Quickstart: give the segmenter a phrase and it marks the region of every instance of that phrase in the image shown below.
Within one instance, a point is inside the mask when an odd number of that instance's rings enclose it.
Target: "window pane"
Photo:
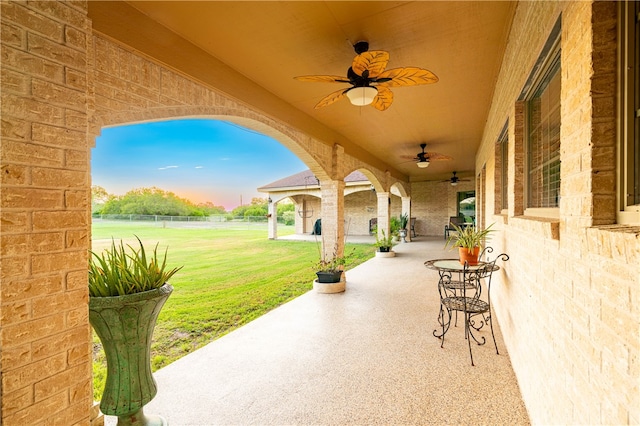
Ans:
[[[559,60],[550,69],[547,75],[540,83],[538,88],[533,97],[528,103],[528,207],[538,208],[553,207],[558,207],[558,201],[560,186],[560,83]]]
[[[503,210],[508,209],[508,136],[505,134],[500,142],[501,152],[501,186],[502,184],[501,193],[501,207]]]

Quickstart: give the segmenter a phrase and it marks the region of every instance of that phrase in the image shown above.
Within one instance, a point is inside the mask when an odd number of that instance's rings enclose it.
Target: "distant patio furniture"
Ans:
[[[376,227],[377,227],[377,218],[371,218],[369,221],[369,233],[370,235],[374,235]]]
[[[418,220],[414,217],[410,218],[410,227],[411,237],[416,237],[417,235],[415,229],[416,220]]]
[[[450,217],[449,222],[444,228],[444,238],[446,239],[448,238],[451,231],[455,231],[454,225],[458,227],[473,226],[473,223],[464,221],[464,217],[456,216],[452,217]]]
[[[321,219],[317,219],[313,227],[313,229],[311,235],[321,235]]]

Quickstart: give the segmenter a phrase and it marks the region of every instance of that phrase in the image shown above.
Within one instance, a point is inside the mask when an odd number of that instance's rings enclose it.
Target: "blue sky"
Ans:
[[[225,207],[228,211],[240,205],[241,196],[243,204],[249,204],[254,197],[267,197],[255,188],[309,168],[280,143],[272,138],[228,122],[206,119],[188,119],[128,125],[103,129],[92,152],[92,184],[104,187],[109,194],[122,195],[132,189],[154,186],[174,193],[197,203],[209,201]]]

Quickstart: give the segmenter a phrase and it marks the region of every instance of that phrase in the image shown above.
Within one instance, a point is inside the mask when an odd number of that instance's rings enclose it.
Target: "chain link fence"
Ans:
[[[153,215],[125,214],[112,214],[104,215],[100,214],[91,216],[94,222],[128,222],[145,223],[151,226],[156,226],[165,228],[170,227],[177,227],[240,229],[267,229],[268,218],[265,216],[243,216],[235,217],[231,215],[191,216],[175,216]],[[281,225],[287,225],[285,218],[278,217],[277,222]]]

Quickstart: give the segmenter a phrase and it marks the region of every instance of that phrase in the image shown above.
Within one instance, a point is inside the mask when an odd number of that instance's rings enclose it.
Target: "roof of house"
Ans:
[[[319,184],[317,179],[311,170],[305,170],[305,171],[286,177],[263,186],[258,189],[262,190],[284,188],[316,186]],[[369,182],[368,178],[362,173],[358,171],[354,171],[345,178],[346,183],[362,182],[365,183]]]

